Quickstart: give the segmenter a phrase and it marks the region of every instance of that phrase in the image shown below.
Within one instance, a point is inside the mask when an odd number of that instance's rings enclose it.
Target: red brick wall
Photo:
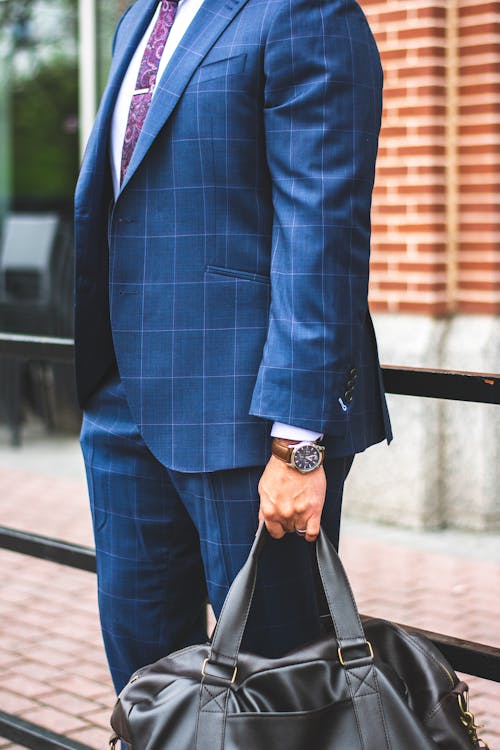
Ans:
[[[462,0],[360,0],[379,44],[385,76],[384,115],[372,216],[373,222],[371,305],[374,310],[421,312],[436,315],[453,312],[500,313],[500,213],[497,200],[500,193],[499,137],[500,109],[500,1]]]

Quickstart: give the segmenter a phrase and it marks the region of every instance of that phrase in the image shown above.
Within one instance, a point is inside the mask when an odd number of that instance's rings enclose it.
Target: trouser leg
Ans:
[[[81,436],[81,443],[85,461],[95,536],[98,580],[98,600],[105,648],[116,691],[120,691],[133,671],[185,645],[206,640],[206,589],[197,531],[165,469],[147,449],[131,418],[120,381],[117,375],[105,383],[92,399],[85,413]]]
[[[132,420],[120,380],[117,375],[102,386],[86,408],[81,438],[89,487],[96,546],[99,606],[105,647],[115,686],[118,692],[132,672],[178,648],[205,640],[205,605],[207,591],[217,616],[231,583],[248,555],[257,527],[259,501],[257,486],[264,467],[254,467],[202,474],[184,474],[164,468],[148,450]],[[252,612],[243,647],[275,657],[319,634],[314,570],[310,545],[296,535],[288,535],[281,541],[270,541],[263,554]],[[326,461],[328,487],[322,526],[332,540],[337,543],[344,480],[353,458]]]

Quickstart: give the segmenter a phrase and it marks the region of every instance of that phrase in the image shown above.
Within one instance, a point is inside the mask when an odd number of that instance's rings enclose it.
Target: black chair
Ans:
[[[0,331],[45,336],[72,337],[73,252],[70,225],[54,213],[36,214],[9,214],[4,223],[0,252]],[[48,428],[53,429],[60,424],[76,428],[80,420],[74,392],[72,368],[67,365],[4,359],[0,363],[0,414],[10,427],[12,445],[20,445],[21,429],[25,402],[29,402]]]

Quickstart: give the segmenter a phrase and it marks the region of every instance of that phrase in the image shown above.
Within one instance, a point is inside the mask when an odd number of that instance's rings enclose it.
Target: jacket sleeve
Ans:
[[[279,0],[265,46],[265,84],[264,117],[268,166],[272,180],[274,216],[271,269],[271,302],[268,333],[251,403],[250,414],[333,435],[344,434],[349,407],[345,398],[346,384],[358,365],[361,334],[367,311],[371,200],[381,114],[382,74],[378,52],[364,15],[355,0]]]

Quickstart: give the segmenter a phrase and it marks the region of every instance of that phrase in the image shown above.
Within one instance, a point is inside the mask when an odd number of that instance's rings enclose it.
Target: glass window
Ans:
[[[57,210],[65,212],[70,202],[78,167],[78,76],[77,23],[78,17],[76,0],[53,0],[46,2],[27,0],[5,0],[0,5],[0,145],[0,186],[3,219],[6,212]]]

